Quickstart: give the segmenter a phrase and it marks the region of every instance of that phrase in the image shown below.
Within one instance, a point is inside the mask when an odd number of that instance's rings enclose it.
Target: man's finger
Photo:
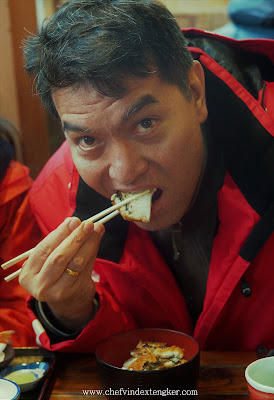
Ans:
[[[50,273],[53,280],[58,280],[73,259],[78,266],[78,270],[83,270],[90,261],[92,255],[96,256],[97,252],[96,250],[99,245],[103,232],[99,233],[94,230],[94,224],[90,221],[84,221],[81,225],[74,230],[50,255],[45,262],[41,270],[42,273]],[[86,244],[87,241],[90,244]]]
[[[73,277],[78,276],[77,284],[91,279],[91,276],[95,260],[98,252],[102,237],[105,232],[105,226],[99,223],[94,223],[94,232],[82,246],[76,256],[71,260],[66,269],[63,275],[67,275],[67,277]],[[69,283],[71,284],[71,279],[69,279]]]
[[[36,247],[25,264],[29,265],[33,273],[37,273],[40,269],[49,256],[63,241],[66,238],[70,235],[72,231],[76,229],[81,223],[80,219],[75,217],[69,217],[62,223],[53,231],[48,234],[45,239],[42,240]]]

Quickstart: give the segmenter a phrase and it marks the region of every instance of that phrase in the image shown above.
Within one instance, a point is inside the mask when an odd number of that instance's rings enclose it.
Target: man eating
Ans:
[[[271,116],[271,76],[273,57],[273,43],[265,40],[262,45],[235,42],[199,31],[186,31],[184,36],[170,13],[162,4],[152,0],[70,0],[25,44],[26,69],[35,80],[37,91],[46,107],[60,120],[66,141],[49,161],[31,189],[29,199],[36,220],[45,237],[25,263],[18,281],[31,295],[27,305],[40,343],[48,349],[62,351],[94,351],[96,344],[110,334],[138,327],[162,327],[179,330],[194,335],[202,348],[255,349],[259,346],[273,347],[274,323],[271,308],[273,301],[273,255],[274,131]],[[149,222],[128,222],[117,216],[105,226],[84,220],[109,206],[114,191],[137,192],[145,189],[155,189]]]

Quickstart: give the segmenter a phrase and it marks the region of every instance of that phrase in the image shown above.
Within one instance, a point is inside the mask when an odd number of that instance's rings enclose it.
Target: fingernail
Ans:
[[[80,218],[75,217],[72,217],[71,221],[70,221],[68,226],[71,231],[72,229],[72,231],[78,227],[81,223],[82,222],[78,219]]]
[[[95,223],[94,227],[94,231],[99,234],[102,235],[105,233],[105,228],[103,224],[99,223]]]
[[[94,226],[93,222],[87,220],[83,222],[83,231],[86,233],[90,233],[94,230]]]

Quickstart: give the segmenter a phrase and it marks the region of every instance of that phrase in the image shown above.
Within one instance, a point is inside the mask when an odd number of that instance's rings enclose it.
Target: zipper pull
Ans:
[[[242,294],[244,297],[248,297],[251,296],[252,292],[252,291],[248,283],[244,280],[242,280],[241,285],[241,290]]]
[[[172,235],[172,242],[173,254],[173,258],[176,262],[179,259],[182,251],[182,226],[181,221],[173,226]]]

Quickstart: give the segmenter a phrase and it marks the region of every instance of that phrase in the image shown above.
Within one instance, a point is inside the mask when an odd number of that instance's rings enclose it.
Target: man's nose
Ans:
[[[133,144],[117,144],[111,148],[111,160],[109,168],[109,175],[113,182],[117,185],[125,185],[134,184],[138,178],[146,172],[148,168],[148,161],[143,157],[138,148]]]

